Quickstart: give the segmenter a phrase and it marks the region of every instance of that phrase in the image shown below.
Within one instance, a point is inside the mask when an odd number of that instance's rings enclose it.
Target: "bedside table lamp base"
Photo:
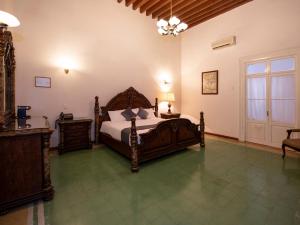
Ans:
[[[168,93],[164,93],[163,100],[164,101],[168,102],[168,114],[172,114],[171,109],[171,102],[174,102],[175,100],[175,96],[173,92],[166,92]]]
[[[168,106],[168,114],[169,114],[173,113],[171,111],[171,105],[169,101]]]

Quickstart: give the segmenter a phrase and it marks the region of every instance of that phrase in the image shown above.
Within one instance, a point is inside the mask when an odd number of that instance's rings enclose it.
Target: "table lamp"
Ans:
[[[171,102],[174,102],[175,100],[175,96],[173,92],[168,92],[164,94],[163,99],[164,101],[168,101],[168,113],[171,114]]]

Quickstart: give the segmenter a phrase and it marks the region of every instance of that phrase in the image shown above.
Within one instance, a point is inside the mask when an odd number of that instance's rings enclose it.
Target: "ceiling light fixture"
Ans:
[[[20,24],[19,20],[14,16],[13,15],[6,12],[0,10],[0,28],[15,27],[19,26]]]
[[[186,23],[182,22],[175,16],[173,16],[173,7],[172,0],[171,1],[171,16],[169,20],[170,21],[163,20],[165,19],[160,19],[157,23],[158,30],[159,34],[164,35],[170,35],[177,36],[180,32],[185,31],[188,27],[188,25]]]

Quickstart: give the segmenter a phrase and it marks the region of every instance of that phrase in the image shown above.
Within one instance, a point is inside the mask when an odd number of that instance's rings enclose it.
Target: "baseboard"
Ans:
[[[238,138],[224,135],[213,133],[209,132],[205,132],[205,134],[211,135],[224,138],[230,139],[238,141]]]

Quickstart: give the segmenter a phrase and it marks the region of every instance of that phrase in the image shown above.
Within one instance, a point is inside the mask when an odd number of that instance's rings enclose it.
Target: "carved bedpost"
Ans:
[[[135,118],[131,118],[131,134],[130,138],[131,148],[131,168],[132,172],[138,172],[139,168],[138,158],[137,145],[137,137],[136,124],[136,120]]]
[[[99,144],[99,116],[100,110],[98,96],[96,96],[95,99],[94,113],[95,115],[95,144]]]
[[[155,98],[155,116],[158,117],[158,98]]]
[[[201,147],[205,147],[205,126],[204,117],[204,113],[202,112],[200,112],[200,145]]]

